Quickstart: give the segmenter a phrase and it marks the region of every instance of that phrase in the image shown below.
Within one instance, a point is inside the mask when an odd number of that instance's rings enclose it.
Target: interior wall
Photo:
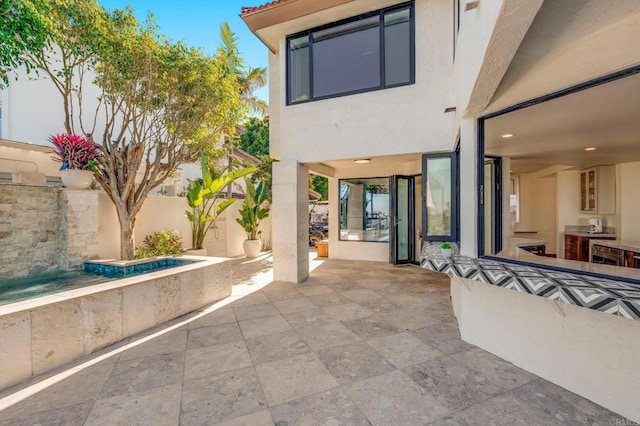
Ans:
[[[558,202],[557,189],[557,180],[555,176],[541,178],[537,177],[535,173],[519,173],[520,195],[520,222],[515,224],[515,231],[525,232],[526,231],[536,232],[536,234],[532,234],[533,238],[546,240],[548,243],[546,249],[547,253],[557,254],[557,242],[558,223],[557,216]]]
[[[640,241],[640,222],[638,218],[640,210],[640,200],[638,188],[640,181],[640,162],[635,162],[631,163],[624,163],[619,165],[621,178],[620,191],[620,221],[621,225],[620,236],[622,240],[631,241]]]

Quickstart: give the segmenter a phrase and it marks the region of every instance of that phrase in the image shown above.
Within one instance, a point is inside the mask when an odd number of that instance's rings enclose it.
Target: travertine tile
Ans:
[[[369,421],[365,417],[343,391],[337,390],[331,390],[314,395],[282,404],[273,408],[272,412],[273,420],[276,424],[304,426],[329,425],[343,425],[347,426],[370,425]]]
[[[187,348],[188,350],[223,344],[243,340],[243,337],[240,328],[236,322],[209,327],[203,327],[188,331],[189,333],[187,343]]]
[[[2,384],[7,384],[17,383],[30,377],[32,373],[31,344],[31,323],[30,312],[27,311],[0,317],[0,357],[5,360],[12,360],[12,362],[0,362],[0,380]]]
[[[217,424],[217,426],[274,426],[274,421],[272,418],[270,410],[266,409],[254,413],[248,414],[231,419]]]
[[[381,337],[393,334],[397,334],[403,330],[387,321],[380,318],[380,316],[372,315],[374,316],[365,317],[358,319],[343,322],[343,325],[355,334],[362,338],[372,338]]]
[[[331,375],[320,360],[312,352],[285,359],[259,365],[255,367],[269,404],[271,406],[336,387],[338,383]]]
[[[449,410],[438,402],[434,397],[408,378],[401,372],[397,370],[388,374],[375,377],[346,385],[341,388],[348,394],[350,398],[374,425],[417,425],[426,424],[448,414]]]
[[[200,318],[196,319],[189,323],[188,327],[190,330],[195,329],[201,327],[205,327],[214,326],[231,323],[236,323],[236,318],[233,309],[227,307],[221,308],[207,314]]]
[[[213,424],[238,417],[247,414],[262,411],[266,408],[266,399],[254,368],[245,368],[217,375],[185,381],[183,387],[182,405],[180,423],[185,425],[200,424]]]
[[[84,343],[85,353],[89,353],[118,341],[124,337],[123,330],[122,295],[122,290],[113,291],[100,293],[82,298],[81,303],[83,313],[84,335]]]
[[[32,330],[31,328],[33,372],[36,375],[77,358],[83,351],[83,340],[82,313],[79,300],[75,299],[39,308],[32,311],[31,316]]]
[[[228,371],[248,367],[253,365],[244,341],[236,341],[230,343],[219,345],[206,347],[187,351],[186,356],[184,372],[184,380],[188,380],[222,373]]]
[[[348,304],[341,305],[329,306],[322,308],[327,315],[336,320],[341,321],[348,321],[369,316],[371,315],[371,312],[356,303],[346,303]]]
[[[180,402],[181,382],[169,385],[151,388],[143,391],[122,394],[96,401],[86,421],[85,426],[101,426],[147,424],[157,426],[172,426],[178,424],[180,415]]]
[[[292,328],[288,322],[280,315],[276,315],[245,321],[241,321],[239,324],[245,339],[249,339],[261,336],[283,332],[292,330]]]
[[[292,313],[316,308],[316,305],[311,302],[308,298],[304,297],[299,297],[295,298],[274,301],[273,303],[278,310],[283,314],[288,313]]]
[[[294,330],[282,333],[272,334],[255,338],[249,339],[246,342],[249,352],[255,365],[283,359],[311,351],[308,346]]]
[[[340,323],[336,322],[328,322],[315,325],[309,325],[298,328],[297,331],[300,335],[313,350],[317,350],[350,343],[360,340],[359,338]]]
[[[385,374],[395,370],[395,367],[376,351],[364,342],[356,343],[329,348],[318,351],[317,355],[334,377],[342,384],[360,380],[379,375]]]
[[[412,331],[414,335],[424,342],[429,344],[435,347],[443,353],[448,355],[475,347],[461,340],[457,325],[453,322],[447,322],[434,325]]]
[[[443,354],[433,347],[424,343],[409,333],[408,332],[397,334],[371,339],[366,342],[398,368],[402,368],[430,360],[438,357]]]
[[[182,374],[184,367],[184,354],[180,352],[123,361],[118,362],[100,393],[100,398],[102,399],[127,393],[136,392],[180,382],[182,378]]]
[[[47,426],[52,425],[75,426],[83,426],[92,407],[93,402],[86,402],[76,405],[63,407],[45,411],[33,413],[26,413],[21,417],[10,418],[5,417],[4,413],[0,413],[3,416],[0,419],[0,426],[31,426],[40,425]]]
[[[275,307],[270,303],[261,303],[263,304],[248,305],[236,307],[233,308],[235,314],[238,321],[243,321],[255,319],[264,317],[269,316],[278,315],[279,313]]]
[[[177,330],[159,336],[126,350],[121,354],[120,359],[121,361],[130,360],[138,358],[150,357],[177,352],[183,352],[186,350],[187,334],[187,330]],[[131,341],[131,343],[136,343],[136,338],[134,337]]]

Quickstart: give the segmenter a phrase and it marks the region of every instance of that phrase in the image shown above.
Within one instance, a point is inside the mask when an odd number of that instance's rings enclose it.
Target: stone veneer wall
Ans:
[[[36,274],[58,269],[60,256],[60,215],[58,211],[59,205],[59,189],[50,187],[4,184],[0,184],[0,278],[18,277]]]
[[[89,190],[71,190],[41,186],[6,184],[0,184],[0,279],[4,278],[28,276],[60,269],[72,269],[81,267],[84,260],[98,257],[98,192]]]

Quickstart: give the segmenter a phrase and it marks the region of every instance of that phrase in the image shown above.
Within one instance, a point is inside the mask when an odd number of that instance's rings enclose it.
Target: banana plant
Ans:
[[[234,198],[222,198],[221,193],[228,185],[241,178],[255,172],[256,168],[248,168],[235,170],[230,172],[215,179],[212,178],[207,159],[205,154],[202,154],[201,159],[202,179],[194,180],[188,179],[189,186],[186,196],[187,202],[190,209],[185,211],[186,217],[191,222],[192,240],[192,249],[202,249],[206,235],[218,217],[230,206],[237,200]]]
[[[256,188],[250,179],[245,177],[245,199],[239,212],[241,217],[235,219],[244,229],[249,240],[257,240],[262,232],[258,229],[261,221],[269,216],[270,207],[268,202],[269,192],[268,185],[261,181]]]

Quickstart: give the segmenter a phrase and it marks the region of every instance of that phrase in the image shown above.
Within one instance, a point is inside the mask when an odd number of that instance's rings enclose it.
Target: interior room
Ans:
[[[637,217],[640,206],[640,121],[637,114],[640,109],[640,75],[633,74],[487,119],[485,123],[485,240],[485,254],[498,254],[501,242],[511,238],[528,238],[545,242],[544,247],[530,250],[536,254],[579,261],[638,267],[640,256],[640,226]],[[598,252],[600,245],[593,242],[602,242],[602,257]]]

